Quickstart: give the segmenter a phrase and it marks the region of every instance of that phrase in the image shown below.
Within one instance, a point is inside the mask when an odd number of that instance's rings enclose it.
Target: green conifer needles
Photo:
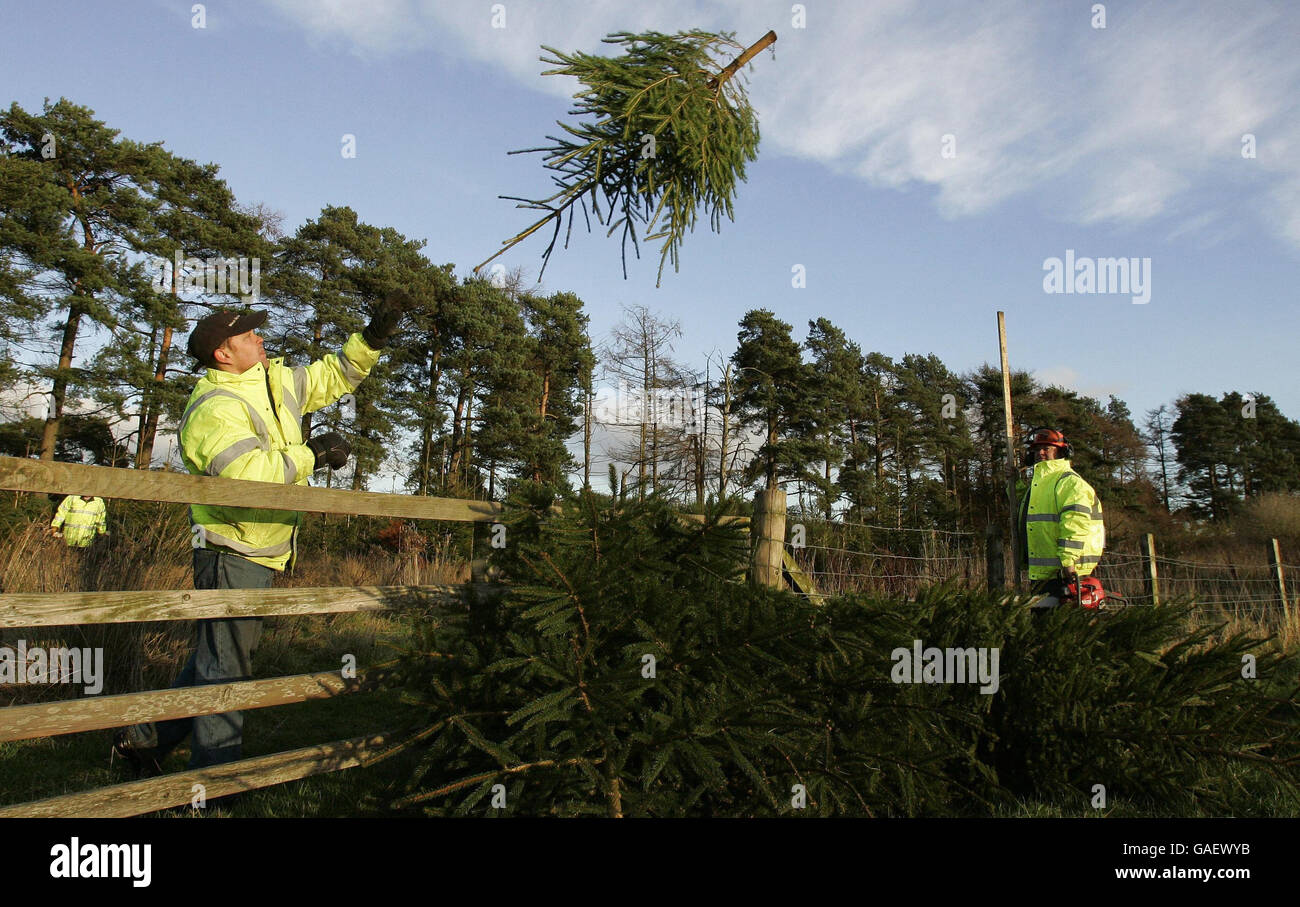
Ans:
[[[702,212],[715,232],[720,230],[722,214],[734,220],[733,203],[737,181],[745,178],[745,163],[756,158],[759,136],[756,118],[740,82],[733,77],[748,60],[777,40],[772,31],[725,66],[720,61],[741,47],[727,34],[692,31],[675,35],[614,33],[603,40],[624,49],[622,56],[604,57],[578,52],[567,54],[546,46],[542,61],[556,66],[543,74],[572,75],[582,83],[572,115],[580,120],[574,125],[558,123],[567,135],[546,137],[554,144],[510,153],[543,152],[557,191],[540,200],[503,196],[519,202],[519,207],[547,212],[524,231],[504,242],[501,250],[478,266],[476,271],[547,224],[553,223],[553,235],[543,254],[543,272],[558,239],[565,212],[569,213],[565,245],[572,230],[574,205],[580,205],[590,230],[589,209],[610,236],[621,229],[624,273],[629,240],[639,258],[639,240],[662,241],[659,279],[667,260],[677,269],[679,246]]]
[[[397,806],[439,816],[984,816],[1048,810],[1064,815],[1293,815],[1300,790],[1300,706],[1296,703],[1297,659],[1265,641],[1190,629],[1186,606],[1141,607],[1100,614],[1074,609],[1039,617],[1003,597],[945,587],[927,589],[914,601],[843,594],[817,606],[801,596],[744,583],[749,539],[712,506],[700,522],[686,522],[661,498],[620,502],[589,494],[567,501],[556,514],[548,486],[523,484],[510,504],[504,548],[492,550],[509,593],[432,616],[393,677],[418,705],[419,739]],[[939,678],[900,682],[896,655],[919,647],[998,654],[996,685]],[[1256,670],[1242,675],[1248,654]]]

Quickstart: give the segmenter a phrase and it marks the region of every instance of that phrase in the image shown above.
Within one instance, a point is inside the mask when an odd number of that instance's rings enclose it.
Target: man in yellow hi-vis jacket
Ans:
[[[378,308],[364,331],[352,334],[338,353],[328,355],[308,366],[288,367],[281,358],[269,359],[255,330],[266,320],[266,312],[220,311],[199,321],[188,340],[189,353],[208,369],[193,391],[178,428],[182,458],[191,474],[304,486],[315,469],[344,466],[351,448],[341,434],[330,432],[303,439],[301,416],[330,404],[357,387],[374,366],[404,312],[405,294],[392,294]],[[300,515],[292,511],[194,504],[191,509],[195,588],[270,588],[272,577],[291,563]],[[191,768],[239,760],[242,742],[242,712],[231,712],[134,726],[119,733],[113,750],[130,761],[138,773],[157,774],[160,760],[193,729]],[[251,657],[261,632],[261,618],[199,620],[199,642],[173,687],[242,681],[251,677]]]
[[[1032,593],[1060,597],[1066,587],[1093,572],[1104,550],[1105,530],[1101,503],[1094,490],[1071,466],[1072,447],[1060,431],[1041,427],[1029,435],[1026,463],[1031,469],[1028,484],[1022,495],[1019,512],[1019,532],[1023,543],[1023,563],[1027,565]]]
[[[55,535],[62,537],[68,547],[84,548],[89,547],[98,535],[107,535],[106,512],[106,504],[102,498],[88,495],[68,495],[59,505],[50,526]]]

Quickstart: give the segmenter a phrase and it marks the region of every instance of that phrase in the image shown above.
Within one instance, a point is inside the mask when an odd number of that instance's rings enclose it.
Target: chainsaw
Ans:
[[[1105,591],[1099,579],[1092,575],[1078,578],[1065,586],[1062,596],[1048,595],[1040,596],[1031,606],[1031,610],[1042,611],[1054,609],[1063,605],[1076,605],[1086,610],[1108,610],[1107,598],[1118,598],[1118,596],[1110,595]]]

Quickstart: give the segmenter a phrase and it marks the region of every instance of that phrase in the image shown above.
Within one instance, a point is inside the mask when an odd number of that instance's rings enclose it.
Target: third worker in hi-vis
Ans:
[[[1022,565],[1027,565],[1032,594],[1056,598],[1076,597],[1079,579],[1090,575],[1097,566],[1105,545],[1105,532],[1101,502],[1093,489],[1071,466],[1072,446],[1060,431],[1048,428],[1036,428],[1027,437],[1025,465],[1030,471],[1019,505],[1018,531],[1021,542]]]
[[[100,536],[108,536],[105,501],[101,497],[86,495],[69,495],[62,500],[50,525],[50,531],[56,536],[62,538],[69,548],[87,548]]]
[[[404,313],[407,297],[399,291],[381,302],[365,330],[351,335],[341,349],[307,366],[288,367],[281,358],[268,359],[256,329],[266,321],[266,312],[219,311],[200,320],[191,333],[187,350],[207,370],[197,383],[180,423],[179,434],[183,462],[192,474],[304,486],[315,469],[343,467],[351,447],[336,431],[303,438],[301,416],[329,405],[351,391],[369,374]],[[194,585],[196,589],[269,589],[273,576],[291,564],[300,516],[295,511],[192,504]],[[191,769],[240,759],[242,739],[242,712],[229,712],[132,726],[118,733],[114,750],[139,772],[158,774],[162,757],[193,730]],[[251,678],[251,655],[261,633],[261,618],[199,620],[197,645],[173,686],[178,687],[231,682]]]

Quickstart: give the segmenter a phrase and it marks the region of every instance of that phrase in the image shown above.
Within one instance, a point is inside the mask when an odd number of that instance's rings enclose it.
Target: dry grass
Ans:
[[[303,587],[355,586],[372,585],[430,585],[468,582],[470,572],[468,563],[437,559],[429,560],[421,556],[399,555],[372,555],[368,557],[345,555],[335,559],[299,561],[292,572],[276,585]]]
[[[0,550],[0,586],[6,592],[60,593],[65,592],[192,588],[191,569],[188,564],[188,524],[178,522],[173,514],[162,511],[145,532],[126,538],[109,536],[86,549],[73,549],[49,533],[45,521],[32,521],[14,531]],[[10,645],[22,638],[30,645],[103,648],[105,675],[101,695],[167,686],[190,645],[191,627],[187,624],[136,623],[0,630],[0,645]],[[0,690],[0,705],[60,699],[82,695],[81,685],[20,685]]]
[[[143,505],[154,509],[147,519],[132,519],[135,532],[118,532],[84,550],[72,549],[49,533],[47,521],[38,519],[17,525],[0,547],[0,591],[42,593],[182,589],[193,588],[189,526],[185,508],[172,505]],[[182,621],[0,630],[0,646],[12,646],[21,638],[29,646],[103,648],[106,675],[100,695],[168,688],[193,646],[193,624]],[[369,654],[387,638],[399,634],[390,615],[368,613],[269,619],[255,661],[259,676],[332,668],[338,665],[311,665],[305,651]],[[469,564],[381,552],[365,557],[351,555],[333,559],[300,559],[293,572],[277,577],[276,586],[316,587],[452,583],[469,581]],[[23,685],[0,687],[0,706],[80,697],[83,687],[69,684]]]
[[[1276,537],[1286,546],[1300,544],[1300,495],[1281,493],[1268,493],[1252,499],[1244,505],[1240,514],[1233,522],[1234,531],[1241,536],[1257,544]]]

